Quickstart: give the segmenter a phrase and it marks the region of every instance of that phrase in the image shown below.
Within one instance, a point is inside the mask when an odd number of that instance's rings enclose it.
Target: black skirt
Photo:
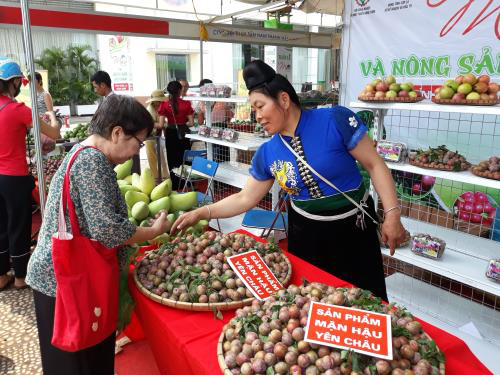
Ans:
[[[289,251],[300,258],[333,275],[358,287],[372,291],[377,296],[387,301],[387,296],[380,243],[377,232],[377,226],[365,215],[366,228],[364,230],[356,226],[356,214],[344,219],[333,221],[318,221],[307,218],[296,212],[293,208],[289,206]],[[368,207],[367,212],[376,219],[373,200],[371,196],[367,201]],[[339,211],[319,213],[320,216],[330,216],[337,215],[350,210],[353,206]],[[313,278],[309,281],[314,281],[314,275],[310,275]]]

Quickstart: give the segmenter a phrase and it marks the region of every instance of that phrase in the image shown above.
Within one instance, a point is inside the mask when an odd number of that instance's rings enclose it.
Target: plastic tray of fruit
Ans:
[[[417,152],[410,153],[410,158],[409,163],[412,165],[424,168],[456,172],[468,170],[472,165],[461,155],[456,152],[449,151],[444,144],[435,148],[430,148],[427,150],[418,150]]]
[[[445,241],[427,234],[415,234],[412,238],[412,246],[411,251],[416,254],[422,256],[433,259],[440,259],[444,252],[446,245]]]
[[[489,179],[500,180],[500,157],[493,156],[486,160],[479,163],[480,164],[471,168],[471,172],[475,175]]]
[[[253,250],[258,252],[275,275],[283,285],[287,285],[291,279],[292,267],[288,258],[277,245],[269,243],[262,243],[247,235],[236,233],[222,235],[209,230],[200,236],[192,235],[183,235],[158,249],[150,252],[139,263],[134,273],[134,279],[140,291],[149,298],[161,304],[180,309],[197,311],[228,310],[251,304],[254,298],[251,293],[231,269],[227,262],[226,257]]]
[[[305,280],[302,286],[292,285],[263,301],[254,300],[251,306],[247,306],[236,311],[236,317],[232,319],[223,327],[217,346],[217,359],[223,375],[246,374],[305,374],[309,375],[362,374],[406,374],[405,369],[413,368],[412,374],[445,375],[445,357],[431,337],[422,329],[422,325],[405,308],[385,303],[368,291],[357,288],[338,288],[315,282],[309,283]],[[391,316],[392,335],[394,361],[384,360],[350,351],[305,341],[310,301],[374,311]],[[420,353],[428,353],[424,360]]]
[[[486,276],[491,279],[497,282],[500,282],[500,259],[492,259],[491,261],[490,259],[486,272]]]

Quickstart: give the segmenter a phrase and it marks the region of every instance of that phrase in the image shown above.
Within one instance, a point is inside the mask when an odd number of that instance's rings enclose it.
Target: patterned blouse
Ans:
[[[80,152],[72,167],[70,175],[70,194],[74,204],[82,235],[96,240],[105,246],[111,248],[124,244],[136,232],[136,227],[128,219],[126,204],[120,193],[112,163],[107,158],[104,154],[97,150],[89,148]],[[57,219],[64,177],[68,162],[75,151],[83,146],[77,143],[67,155],[52,179],[42,225],[38,239],[38,244],[29,262],[26,282],[34,289],[46,295],[56,297],[56,283],[52,259],[52,236],[57,230]],[[71,226],[66,214],[66,224],[69,231]]]

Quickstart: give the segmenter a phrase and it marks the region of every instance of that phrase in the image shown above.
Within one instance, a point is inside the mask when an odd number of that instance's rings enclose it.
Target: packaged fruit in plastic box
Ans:
[[[458,197],[454,205],[454,210],[459,219],[467,223],[480,224],[487,227],[491,227],[496,213],[496,209],[486,194],[481,192],[465,192]]]
[[[436,237],[431,236],[427,234],[415,234],[412,238],[412,252],[419,255],[433,259],[437,259],[441,258],[447,244],[442,240]]]
[[[499,85],[495,83],[491,82],[490,76],[486,75],[482,75],[478,77],[472,74],[460,75],[454,80],[449,80],[445,82],[443,86],[435,90],[435,99],[441,99],[450,100],[454,102],[462,102],[466,100],[480,100],[496,102],[499,89]]]
[[[491,261],[490,259],[486,272],[486,276],[491,279],[496,280],[494,281],[500,282],[500,259],[492,259]]]

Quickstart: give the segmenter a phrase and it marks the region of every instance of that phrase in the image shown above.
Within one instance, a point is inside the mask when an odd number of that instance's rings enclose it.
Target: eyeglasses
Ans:
[[[142,141],[134,135],[131,136],[136,139],[139,145],[139,148],[145,147],[143,146],[145,145],[143,141]]]

